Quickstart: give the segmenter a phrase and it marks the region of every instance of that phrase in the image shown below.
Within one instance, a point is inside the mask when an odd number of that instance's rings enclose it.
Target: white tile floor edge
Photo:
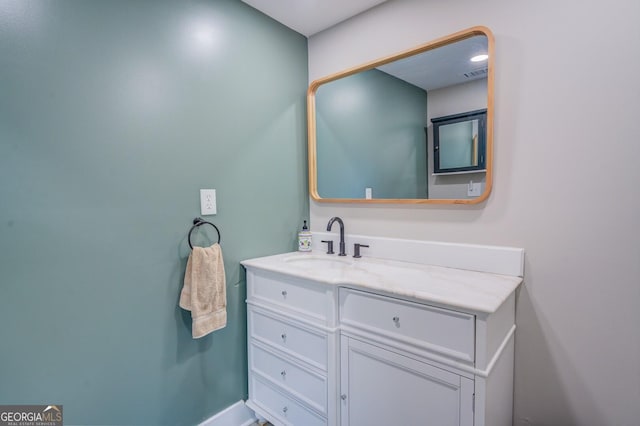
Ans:
[[[217,413],[198,425],[201,426],[248,426],[252,424],[257,420],[253,411],[246,406],[244,401],[241,400]]]

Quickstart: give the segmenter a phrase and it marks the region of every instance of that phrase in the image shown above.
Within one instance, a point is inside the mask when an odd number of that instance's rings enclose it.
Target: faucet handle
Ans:
[[[354,246],[354,253],[353,257],[356,258],[361,258],[360,249],[361,247],[365,247],[368,248],[369,246],[370,245],[358,244],[360,243],[355,243]]]
[[[334,254],[333,247],[333,240],[321,240],[321,242],[326,243],[327,243],[327,254]]]

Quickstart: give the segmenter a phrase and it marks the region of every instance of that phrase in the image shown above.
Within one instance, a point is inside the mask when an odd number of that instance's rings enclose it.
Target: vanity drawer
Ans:
[[[321,374],[315,373],[286,360],[256,345],[251,345],[249,365],[252,371],[266,377],[320,412],[326,414],[327,402],[327,383],[326,376]]]
[[[355,290],[340,288],[340,323],[371,333],[394,339],[465,361],[473,362],[475,358],[475,316],[468,314]]]
[[[300,359],[323,370],[326,370],[327,362],[327,337],[326,333],[310,329],[301,325],[295,324],[271,317],[252,308],[249,308],[248,313],[249,329],[250,337],[277,348],[282,351]]]
[[[326,320],[329,301],[326,296],[326,288],[321,285],[312,283],[304,280],[287,277],[287,282],[276,274],[263,273],[259,274],[252,273],[248,281],[248,298],[251,300],[255,298],[288,310],[298,312],[320,320]]]
[[[319,426],[328,424],[326,419],[313,412],[294,400],[290,397],[254,376],[251,379],[252,391],[251,398],[253,402],[264,409],[272,415],[279,421],[287,425],[298,426]]]

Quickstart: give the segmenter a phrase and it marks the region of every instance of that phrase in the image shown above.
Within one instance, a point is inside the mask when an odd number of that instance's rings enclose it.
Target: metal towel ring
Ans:
[[[193,249],[193,246],[191,242],[191,237],[193,230],[201,225],[206,224],[208,224],[214,227],[218,235],[218,243],[219,245],[221,239],[219,230],[213,223],[206,221],[205,222],[202,218],[196,217],[193,221],[193,225],[190,230],[188,236],[188,242],[191,249]]]

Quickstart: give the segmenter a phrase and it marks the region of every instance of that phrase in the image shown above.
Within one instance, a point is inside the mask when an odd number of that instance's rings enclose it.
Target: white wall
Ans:
[[[342,216],[347,232],[432,240],[518,246],[526,249],[526,284],[518,296],[515,395],[515,425],[637,425],[640,417],[640,285],[640,149],[638,125],[640,114],[640,24],[640,3],[636,0],[588,1],[430,0],[393,0],[309,39],[310,80],[475,25],[488,25],[496,37],[495,187],[487,202],[479,206],[368,206],[311,202],[312,230],[322,230],[331,216]]]
[[[487,108],[487,79],[484,78],[427,92],[427,112],[428,134],[427,148],[428,156],[428,166],[429,198],[460,199],[473,198],[468,196],[468,185],[471,180],[476,183],[481,183],[481,193],[485,188],[485,172],[472,174],[433,176],[434,167],[433,144],[434,140],[432,118],[434,118]]]

